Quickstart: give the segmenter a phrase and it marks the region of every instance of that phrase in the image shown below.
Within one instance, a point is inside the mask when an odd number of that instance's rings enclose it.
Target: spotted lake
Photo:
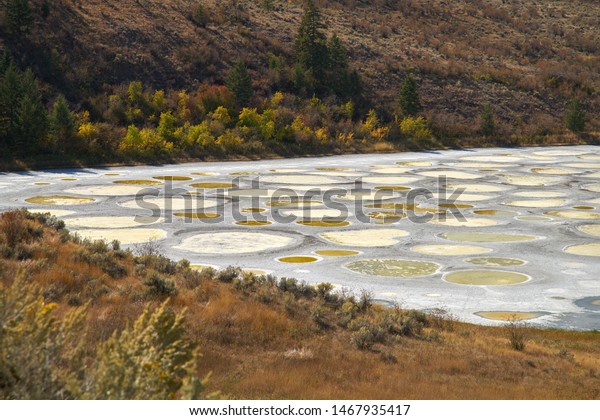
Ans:
[[[0,210],[25,207],[35,212],[48,212],[64,220],[69,228],[83,237],[121,241],[126,247],[154,240],[170,258],[189,260],[196,268],[238,266],[255,273],[294,277],[313,283],[326,282],[357,292],[368,289],[380,303],[424,310],[444,308],[463,321],[496,325],[513,318],[532,325],[574,329],[600,329],[600,147],[591,146],[551,148],[492,149],[271,160],[252,162],[196,163],[173,165],[0,173]]]

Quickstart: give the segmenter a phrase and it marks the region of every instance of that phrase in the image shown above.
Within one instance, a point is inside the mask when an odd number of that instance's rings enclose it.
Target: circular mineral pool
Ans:
[[[143,180],[139,179],[135,180],[131,179],[132,180],[121,180],[113,181],[114,184],[133,185],[148,185],[152,186],[159,185],[163,185],[163,182],[154,180]]]
[[[112,228],[114,229],[135,227],[162,222],[162,219],[152,217],[134,216],[97,216],[95,217],[85,217],[69,218],[64,220],[65,224],[70,228]]]
[[[391,186],[377,186],[376,185],[375,190],[388,191],[407,191],[412,189],[410,187],[402,186],[395,186],[389,185]]]
[[[186,219],[216,219],[223,216],[221,214],[208,212],[176,212],[173,216],[182,217]]]
[[[291,245],[295,240],[291,237],[273,234],[242,231],[230,231],[226,232],[219,232],[203,233],[195,235],[183,240],[179,245],[174,246],[175,249],[190,252],[205,254],[213,254],[220,255],[250,253],[257,253],[282,248]]]
[[[495,226],[499,224],[496,220],[481,218],[463,218],[459,219],[452,216],[447,216],[443,217],[434,217],[429,223],[445,226],[454,227],[477,228]]]
[[[349,263],[345,265],[346,268],[357,273],[374,276],[409,278],[429,276],[434,274],[439,270],[440,266],[435,263],[424,261],[393,259],[366,259]]]
[[[267,210],[264,208],[245,208],[241,209],[241,212],[248,213],[259,213],[264,212]]]
[[[281,257],[277,259],[279,261],[284,263],[295,264],[300,264],[311,263],[315,262],[320,260],[319,259],[315,257],[307,256],[287,256],[285,257]]]
[[[469,204],[457,204],[447,203],[446,203],[439,204],[439,207],[445,209],[469,209],[474,208],[474,206]]]
[[[273,200],[265,202],[265,205],[271,207],[295,207],[299,208],[323,206],[323,202],[319,200],[308,200],[286,199],[280,199],[276,200]]]
[[[543,200],[513,200],[504,202],[503,204],[508,206],[517,207],[540,208],[557,207],[563,206],[567,201],[563,199],[545,199]]]
[[[511,185],[520,186],[543,186],[548,185],[559,182],[561,178],[545,176],[529,175],[522,175],[502,174],[500,176],[506,179],[506,183]]]
[[[495,270],[467,270],[463,271],[460,271],[448,273],[444,276],[444,280],[451,283],[465,285],[488,286],[511,285],[523,283],[529,280],[531,278],[523,273]]]
[[[237,172],[233,172],[229,173],[229,175],[236,176],[247,176],[256,175],[260,175],[260,172],[254,171],[241,171]]]
[[[550,175],[569,175],[576,174],[580,171],[569,170],[567,169],[557,168],[532,168],[531,171],[535,173]]]
[[[286,174],[291,173],[303,173],[308,171],[308,169],[290,168],[281,168],[277,169],[270,169],[269,172],[280,173]]]
[[[331,249],[327,249],[325,250],[317,250],[316,249],[315,254],[322,256],[329,257],[345,257],[358,255],[361,253],[358,251],[349,250]]]
[[[374,247],[391,246],[396,244],[400,241],[397,238],[407,237],[409,233],[403,230],[397,229],[366,229],[362,230],[335,231],[322,233],[318,236],[330,242],[346,246],[367,247]]]
[[[600,225],[583,225],[578,227],[578,231],[579,230],[584,233],[594,236],[600,236]]]
[[[168,175],[164,176],[154,176],[153,178],[158,180],[169,181],[188,181],[193,179],[193,178],[186,176],[175,176]]]
[[[515,234],[498,233],[476,232],[463,232],[456,231],[452,232],[448,232],[438,235],[442,238],[453,241],[460,242],[488,243],[501,242],[511,242],[532,241],[540,238],[536,236]]]
[[[124,185],[98,185],[96,186],[88,186],[72,188],[64,191],[64,192],[75,194],[98,196],[134,196],[144,189],[144,186]]]
[[[412,247],[411,251],[423,254],[430,255],[447,256],[470,255],[484,254],[494,251],[490,248],[482,247],[478,246],[464,245],[438,244],[433,244],[431,245],[421,245]]]
[[[483,176],[479,174],[474,174],[466,172],[461,171],[447,170],[433,170],[431,171],[425,171],[419,172],[419,175],[430,177],[441,177],[443,176],[447,178],[459,179],[463,179],[468,180],[477,179]]]
[[[564,165],[570,167],[568,168],[588,169],[596,169],[600,168],[600,163],[568,163]]]
[[[600,219],[600,213],[589,212],[583,211],[550,211],[550,212],[543,213],[550,216],[571,219],[584,219],[582,220],[591,219]]]
[[[573,245],[566,247],[564,251],[567,253],[576,255],[600,257],[600,243],[590,243],[586,244]]]
[[[593,192],[597,192],[600,193],[600,184],[589,184],[582,187],[585,190]]]
[[[371,212],[367,214],[371,218],[381,222],[395,222],[400,220],[407,215],[401,213],[386,211],[377,211],[375,212]]]
[[[481,311],[474,314],[478,316],[486,319],[500,321],[521,321],[533,319],[538,318],[541,316],[545,315],[545,313],[537,312],[523,312],[501,311]]]
[[[193,172],[190,174],[197,176],[216,176],[219,174],[212,172]]]
[[[223,182],[204,182],[200,183],[195,183],[190,185],[190,187],[200,189],[227,189],[236,188],[237,186],[236,184]]]
[[[167,238],[167,232],[161,229],[86,229],[84,230],[78,230],[74,232],[80,236],[92,240],[102,240],[107,242],[111,242],[117,240],[124,244],[132,244],[143,243],[155,240],[161,240]]]
[[[472,212],[478,215],[483,215],[497,217],[513,217],[518,215],[518,213],[510,211],[500,210],[488,209],[486,209],[482,210],[476,210]]]
[[[314,227],[344,227],[350,225],[350,222],[343,220],[301,220],[296,222],[297,224],[305,226]]]
[[[92,203],[96,201],[96,200],[92,198],[69,196],[57,195],[55,196],[42,196],[32,197],[25,200],[26,202],[34,204],[51,205],[65,206],[78,205],[82,205]]]
[[[398,165],[416,167],[428,167],[433,165],[433,162],[427,161],[400,161],[395,163]]]
[[[492,257],[479,257],[475,258],[471,258],[466,261],[472,264],[493,267],[499,267],[518,266],[525,265],[526,261],[519,259],[514,258]]]
[[[244,221],[239,221],[235,222],[236,225],[254,227],[258,227],[270,225],[273,223],[269,221],[259,220],[246,220]]]
[[[144,197],[144,199],[139,201],[133,200],[119,203],[120,206],[127,208],[152,210],[156,209],[165,210],[169,210],[193,213],[197,210],[218,206],[219,202],[216,200],[210,199],[206,199],[202,197],[189,197],[189,198],[179,197]]]

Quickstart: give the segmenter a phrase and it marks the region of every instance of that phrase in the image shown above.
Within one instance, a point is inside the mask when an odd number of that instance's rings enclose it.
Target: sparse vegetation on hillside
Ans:
[[[134,252],[121,249],[118,243],[90,242],[68,234],[62,222],[46,215],[34,215],[21,210],[0,213],[0,398],[97,398],[156,399],[210,397],[219,390],[223,396],[237,398],[387,399],[446,398],[598,398],[600,336],[596,332],[582,333],[528,329],[524,324],[501,329],[463,324],[439,309],[430,314],[375,305],[369,291],[363,291],[358,297],[344,290],[335,292],[331,284],[311,285],[292,279],[253,275],[232,267],[219,272],[209,269],[194,272],[187,261],[173,262],[160,255],[155,244],[140,247]],[[209,381],[199,380],[212,372]],[[526,337],[527,346],[518,344]]]
[[[597,140],[599,82],[597,4],[583,1],[507,2],[496,0],[433,2],[427,0],[363,2],[349,1],[268,2],[192,0],[173,3],[151,2],[142,8],[137,2],[126,0],[109,7],[101,1],[48,3],[41,0],[12,0],[2,3],[2,102],[13,105],[4,109],[0,124],[5,159],[36,159],[31,152],[52,153],[56,160],[92,163],[178,159],[352,152],[502,144],[533,144]],[[263,114],[284,94],[283,112],[276,116],[275,131],[235,130],[243,106]],[[414,136],[403,137],[397,125],[406,117],[422,118],[431,133],[423,143]],[[489,103],[494,111],[494,136],[484,135],[477,124],[483,105]],[[380,129],[374,142],[362,129],[360,121],[367,121],[371,109],[377,114]],[[580,98],[580,114],[586,112],[586,125],[573,124],[567,108],[572,97]],[[211,130],[195,128],[195,133],[209,138],[208,146],[191,145],[184,132],[205,123]],[[15,74],[24,74],[29,86],[18,91],[11,88]],[[75,130],[55,125],[59,116],[72,115]],[[211,117],[220,106],[219,116],[230,115],[223,131]],[[172,124],[172,132],[162,130],[161,121]],[[11,55],[15,62],[11,73],[6,74]]]

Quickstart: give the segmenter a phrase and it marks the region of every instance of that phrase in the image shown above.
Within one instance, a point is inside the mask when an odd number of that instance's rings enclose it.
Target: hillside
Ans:
[[[118,243],[88,242],[68,234],[62,222],[47,216],[15,211],[0,214],[0,399],[161,399],[195,397],[199,390],[204,398],[219,392],[221,396],[239,399],[599,399],[600,339],[598,332],[576,332],[533,329],[517,322],[498,328],[464,324],[440,311],[428,314],[375,305],[367,292],[358,297],[332,291],[332,285],[310,286],[292,279],[254,276],[231,267],[218,273],[209,268],[197,273],[184,261],[175,263],[161,256],[156,244],[149,243],[132,252],[121,250]],[[200,389],[200,379],[212,374]]]
[[[559,125],[570,97],[575,94],[585,98],[593,126],[597,127],[600,107],[600,3],[588,0],[547,0],[541,1],[467,0],[353,1],[319,1],[328,33],[337,33],[349,51],[351,64],[362,76],[367,97],[373,106],[391,113],[402,78],[408,70],[414,71],[421,83],[424,109],[429,119],[457,130],[477,118],[482,104],[491,103],[502,121],[526,132],[549,129]],[[241,59],[251,67],[256,91],[263,96],[285,87],[280,84],[283,78],[273,66],[273,57],[282,57],[287,64],[291,64],[294,42],[302,14],[302,1],[235,1],[219,2],[207,0],[149,1],[124,0],[119,2],[63,0],[52,3],[49,15],[32,29],[30,61],[36,61],[41,74],[43,65],[32,50],[52,50],[70,82],[73,96],[137,79],[155,87],[189,88],[202,83],[221,84],[234,61]],[[204,27],[193,22],[191,18],[199,3],[204,7]],[[34,10],[43,2],[36,0]]]

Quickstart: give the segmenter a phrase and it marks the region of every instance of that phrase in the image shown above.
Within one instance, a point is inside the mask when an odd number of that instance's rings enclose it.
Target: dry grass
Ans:
[[[429,320],[414,312],[387,309],[330,295],[324,287],[320,295],[313,289],[287,283],[285,291],[273,280],[256,278],[233,271],[231,276],[217,276],[209,270],[198,274],[186,268],[185,264],[171,265],[160,259],[144,259],[94,244],[72,241],[63,231],[42,226],[40,218],[21,213],[6,213],[0,216],[0,247],[4,247],[15,225],[40,233],[17,243],[16,247],[26,245],[33,251],[27,259],[19,259],[12,255],[0,258],[0,278],[3,285],[11,283],[19,271],[26,272],[29,280],[64,310],[72,305],[88,302],[89,348],[134,320],[148,302],[158,305],[162,300],[147,293],[144,281],[149,272],[157,272],[176,285],[177,293],[170,301],[174,308],[187,310],[188,336],[198,342],[203,355],[199,362],[201,377],[212,371],[208,391],[220,391],[233,398],[254,399],[599,399],[600,334],[596,332],[580,333],[567,331],[531,329],[524,326],[519,330],[527,339],[525,348],[517,352],[509,343],[509,329],[468,325],[444,316],[443,310]],[[352,342],[353,326],[358,322],[381,331],[381,337],[371,343],[371,350],[359,350]],[[394,317],[411,320],[425,319],[422,332],[413,325],[412,333],[399,333]],[[126,273],[115,279],[106,273],[101,255],[124,267]],[[326,328],[320,328],[311,318],[311,307],[319,305],[327,322]],[[355,321],[347,322],[345,316],[351,313]]]

